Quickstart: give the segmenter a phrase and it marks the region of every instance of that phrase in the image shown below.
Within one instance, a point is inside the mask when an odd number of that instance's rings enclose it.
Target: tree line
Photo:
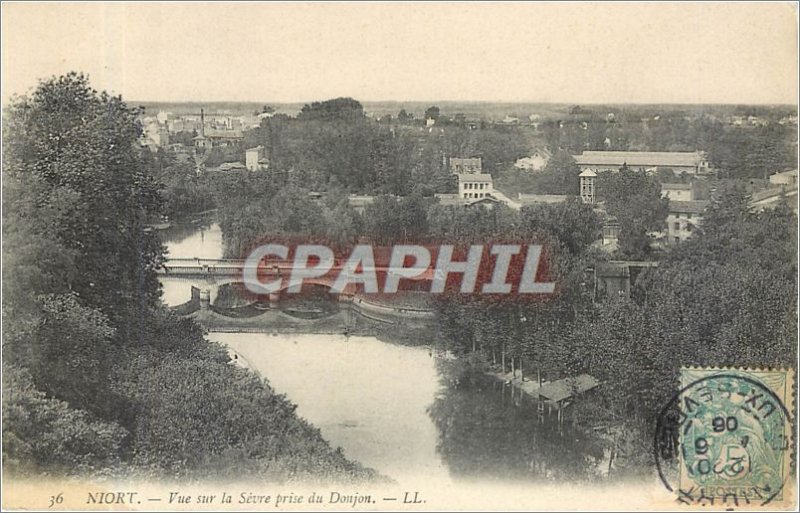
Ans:
[[[3,260],[3,466],[11,475],[95,475],[188,478],[245,476],[277,482],[299,479],[374,480],[377,473],[345,458],[341,450],[332,448],[314,427],[295,415],[295,407],[254,374],[233,364],[222,346],[209,342],[194,321],[176,316],[162,304],[155,271],[163,259],[164,248],[146,224],[163,213],[164,198],[152,170],[154,163],[139,150],[139,112],[118,98],[92,89],[85,75],[74,73],[42,81],[30,95],[15,98],[3,115]]]

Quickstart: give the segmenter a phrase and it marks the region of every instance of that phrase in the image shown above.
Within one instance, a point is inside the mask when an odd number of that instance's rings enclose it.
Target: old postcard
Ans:
[[[2,2],[2,510],[310,511],[797,510],[798,9],[796,3],[300,2]]]

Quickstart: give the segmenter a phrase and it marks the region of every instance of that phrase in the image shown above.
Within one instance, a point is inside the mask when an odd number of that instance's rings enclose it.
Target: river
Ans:
[[[596,443],[572,432],[561,433],[541,424],[533,404],[520,404],[519,396],[512,398],[511,389],[489,378],[469,387],[444,386],[442,362],[433,357],[428,348],[431,341],[421,341],[419,346],[412,347],[384,342],[372,337],[333,335],[210,333],[208,337],[228,346],[269,382],[273,388],[298,406],[297,413],[321,430],[322,436],[333,445],[342,447],[346,456],[373,468],[399,482],[414,482],[422,478],[436,483],[470,482],[474,479],[529,482],[540,480],[589,479],[601,465],[603,451]],[[219,225],[207,222],[161,232],[170,257],[222,257],[223,251]],[[164,300],[172,306],[189,300],[189,283],[164,281]]]

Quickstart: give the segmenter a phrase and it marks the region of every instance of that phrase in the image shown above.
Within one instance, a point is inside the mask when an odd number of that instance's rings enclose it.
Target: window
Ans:
[[[679,231],[680,229],[680,224],[679,222],[675,222],[673,226],[675,231]]]
[[[692,219],[692,214],[690,213],[687,214],[687,219]]]

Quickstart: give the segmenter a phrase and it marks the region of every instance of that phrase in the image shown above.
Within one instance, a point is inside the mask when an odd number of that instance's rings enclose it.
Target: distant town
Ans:
[[[365,105],[366,116],[394,137],[400,134],[418,139],[441,138],[452,131],[490,131],[522,133],[529,146],[512,161],[495,163],[487,170],[478,151],[441,151],[441,168],[452,176],[444,191],[431,194],[440,204],[490,208],[499,203],[517,210],[527,205],[561,203],[573,196],[594,207],[604,218],[602,237],[595,244],[609,253],[616,251],[620,220],[607,212],[596,191],[597,173],[633,170],[659,179],[662,197],[671,199],[664,229],[650,233],[653,249],[685,241],[702,222],[705,211],[718,188],[739,185],[750,194],[752,209],[771,208],[784,199],[797,212],[797,169],[791,168],[793,159],[772,155],[765,160],[775,162],[774,167],[743,176],[716,155],[709,155],[709,149],[685,143],[672,144],[681,151],[655,151],[630,149],[636,145],[626,133],[633,124],[645,133],[665,129],[695,131],[713,129],[758,138],[757,132],[784,130],[786,150],[798,149],[794,136],[799,117],[790,108],[720,107],[701,108],[676,106],[620,107],[543,106],[541,113],[522,114],[524,107],[486,104],[454,104],[452,108],[464,108],[466,112],[444,112],[435,105],[423,110],[418,104],[393,116],[388,110],[398,105]],[[300,105],[283,106],[280,110],[265,105],[250,112],[242,111],[254,105],[224,104],[219,108],[191,104],[198,112],[186,113],[187,105],[179,103],[154,112],[158,105],[148,106],[140,119],[144,130],[140,143],[152,152],[169,151],[180,162],[192,164],[197,175],[241,170],[270,172],[270,155],[277,150],[258,140],[258,132],[275,116],[287,118],[303,111]],[[547,185],[537,190],[536,181],[558,151],[577,166],[579,179],[572,194],[553,194]],[[349,204],[360,211],[374,200],[374,195],[350,193]],[[325,191],[312,190],[309,196],[320,200]],[[567,147],[561,146],[562,138],[571,138]],[[664,147],[663,141],[654,140],[657,147]]]

